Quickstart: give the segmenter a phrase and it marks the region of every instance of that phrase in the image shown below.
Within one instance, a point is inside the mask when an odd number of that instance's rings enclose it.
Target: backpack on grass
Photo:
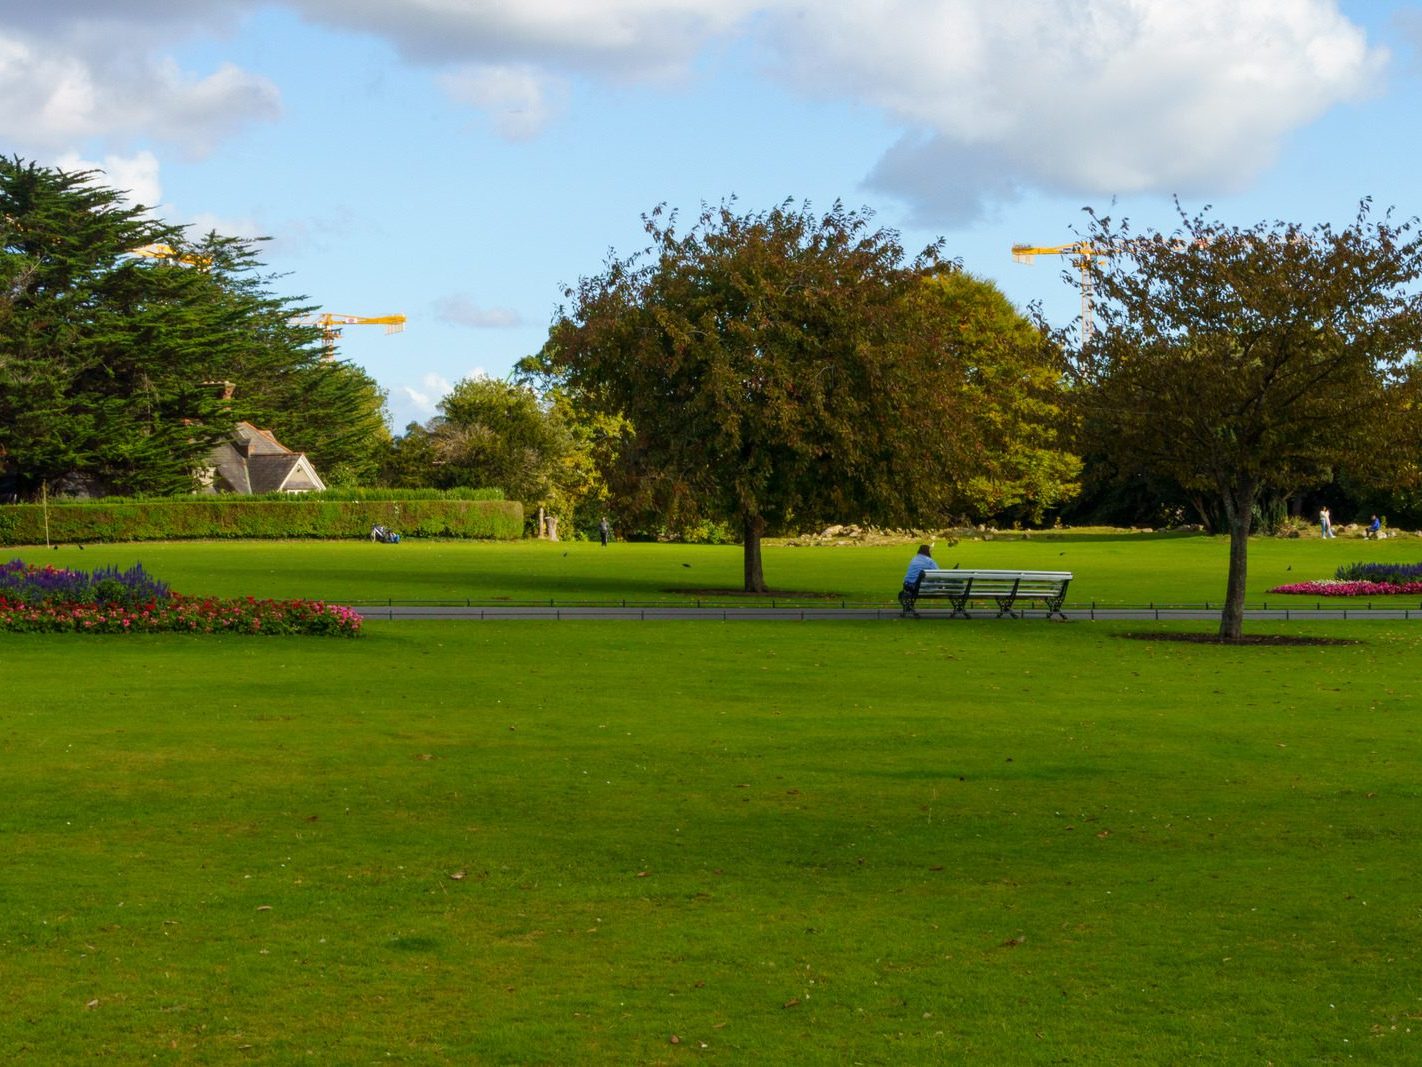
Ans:
[[[400,535],[392,531],[386,526],[380,524],[376,524],[372,526],[369,536],[371,541],[390,544],[395,544],[400,542]]]

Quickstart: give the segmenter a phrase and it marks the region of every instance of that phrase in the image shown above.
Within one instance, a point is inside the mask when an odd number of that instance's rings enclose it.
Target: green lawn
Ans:
[[[412,540],[395,546],[356,542],[177,542],[8,550],[7,557],[86,568],[105,562],[127,567],[137,561],[182,592],[222,595],[297,596],[342,600],[608,601],[685,599],[690,591],[740,588],[742,560],[740,547],[616,543],[605,549],[588,542],[506,544]],[[1227,538],[1116,533],[1047,533],[1026,540],[1005,538],[938,545],[936,558],[944,566],[1062,569],[1075,573],[1068,601],[1079,604],[1218,603],[1224,592],[1228,551]],[[892,603],[913,546],[766,548],[766,580],[777,590],[836,594],[850,600]],[[1366,560],[1415,562],[1422,558],[1422,543],[1411,537],[1384,541],[1259,538],[1251,544],[1249,602],[1284,601],[1267,590],[1285,582],[1331,577],[1341,563]]]
[[[1422,629],[1402,623],[1322,624],[1270,628],[1362,639],[1344,647],[1240,648],[1120,639],[1131,624],[372,623],[364,640],[0,635],[8,691],[0,712],[0,971],[9,1004],[0,1015],[0,1053],[7,1062],[806,1063],[1393,1063],[1422,1061],[1422,911],[1414,874],[1422,865]],[[407,561],[446,551],[470,589],[498,589],[496,555],[407,546],[234,546],[209,554],[207,591],[232,591],[241,561],[282,560],[257,575],[258,592],[302,592],[298,561],[349,560],[346,589],[364,587],[363,560]],[[628,548],[570,547],[581,589],[598,567],[628,567],[649,587],[666,581]],[[773,563],[794,584],[839,574],[836,550],[784,550]],[[141,553],[161,576],[200,575],[199,549]],[[1093,555],[1099,582],[1131,591],[1150,567]],[[725,550],[657,548],[655,558],[718,569]],[[1218,555],[1213,541],[1172,542],[1185,559]],[[903,552],[871,552],[892,585]],[[510,559],[550,562],[545,546],[517,546]],[[972,550],[1006,563],[1002,543]]]

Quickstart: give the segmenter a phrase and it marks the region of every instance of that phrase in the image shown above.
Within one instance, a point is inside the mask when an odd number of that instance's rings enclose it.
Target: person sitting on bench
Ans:
[[[899,595],[899,600],[905,615],[914,614],[913,605],[917,596],[923,573],[927,570],[938,569],[938,565],[931,556],[931,545],[924,544],[919,546],[917,553],[910,562],[903,583],[903,587]]]

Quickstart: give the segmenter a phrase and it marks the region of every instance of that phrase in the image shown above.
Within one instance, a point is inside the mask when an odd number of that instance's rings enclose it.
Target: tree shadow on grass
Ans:
[[[840,600],[845,598],[843,593],[820,591],[770,590],[763,592],[753,592],[738,588],[664,588],[663,593],[707,598],[716,597],[751,598],[768,599],[772,598]]]
[[[1238,638],[1228,639],[1213,633],[1187,632],[1131,632],[1116,635],[1126,639],[1149,641],[1165,641],[1198,644],[1211,644],[1233,646],[1276,647],[1301,646],[1344,646],[1363,644],[1361,640],[1325,637],[1272,634],[1247,634]]]

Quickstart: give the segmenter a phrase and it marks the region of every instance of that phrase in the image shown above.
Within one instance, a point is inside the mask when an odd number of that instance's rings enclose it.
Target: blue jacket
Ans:
[[[931,556],[920,553],[914,556],[909,565],[904,580],[906,586],[914,584],[922,572],[929,569],[939,569],[937,564]]]

